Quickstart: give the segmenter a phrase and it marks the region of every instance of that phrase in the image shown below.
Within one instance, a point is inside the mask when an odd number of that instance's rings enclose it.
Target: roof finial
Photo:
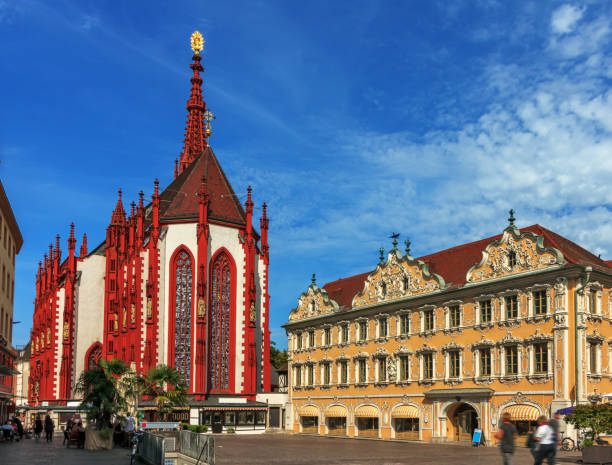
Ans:
[[[408,238],[404,240],[405,248],[405,253],[406,255],[410,255],[410,252],[411,242]]]
[[[312,275],[311,281],[313,286],[316,285],[316,276],[314,272]]]
[[[384,264],[384,247],[380,247],[379,252],[379,257],[381,265],[383,262]]]
[[[392,246],[393,244],[393,250],[397,250],[398,241],[397,240],[400,235],[400,233],[398,233],[392,232],[391,236],[388,236],[393,239]]]
[[[201,50],[202,50],[204,45],[205,41],[202,35],[199,31],[198,32],[197,30],[192,33],[191,38],[191,48],[193,51],[195,55],[199,55]]]
[[[515,213],[513,209],[510,209],[509,212],[509,217],[508,219],[509,225],[513,227],[515,222],[515,220],[514,213]]]

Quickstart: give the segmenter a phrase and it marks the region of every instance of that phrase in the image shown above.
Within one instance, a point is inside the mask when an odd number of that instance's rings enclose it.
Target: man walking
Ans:
[[[515,426],[510,422],[511,416],[507,412],[502,415],[502,422],[495,437],[499,442],[503,460],[503,465],[512,465],[512,455],[514,454],[515,444],[515,440],[518,434]]]
[[[546,416],[540,416],[538,419],[538,427],[536,431],[534,439],[537,441],[536,452],[534,465],[541,465],[546,457],[548,465],[555,465],[556,445],[556,435],[553,429],[548,425]]]

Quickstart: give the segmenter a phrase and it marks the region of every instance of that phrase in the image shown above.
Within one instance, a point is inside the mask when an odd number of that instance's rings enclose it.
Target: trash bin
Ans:
[[[214,422],[212,426],[212,431],[214,434],[218,434],[222,433],[222,426],[221,422]]]

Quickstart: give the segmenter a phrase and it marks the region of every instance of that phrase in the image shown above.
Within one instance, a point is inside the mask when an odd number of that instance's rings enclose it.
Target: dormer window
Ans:
[[[515,267],[517,263],[517,259],[516,252],[514,251],[510,251],[508,255],[508,264],[511,269]]]

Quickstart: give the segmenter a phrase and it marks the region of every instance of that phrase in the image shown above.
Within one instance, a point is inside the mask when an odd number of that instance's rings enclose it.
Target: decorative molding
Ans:
[[[338,312],[339,306],[334,300],[330,299],[325,289],[319,287],[314,283],[309,286],[307,291],[301,295],[298,301],[298,306],[289,313],[289,321],[295,321]]]

